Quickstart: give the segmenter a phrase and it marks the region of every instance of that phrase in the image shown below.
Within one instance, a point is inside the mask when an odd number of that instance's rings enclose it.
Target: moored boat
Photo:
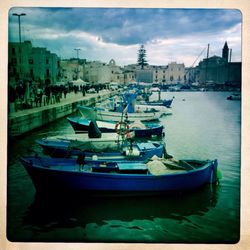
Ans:
[[[60,191],[64,190],[69,191],[82,191],[103,193],[108,192],[119,194],[130,192],[154,193],[182,190],[194,189],[209,183],[213,183],[217,181],[217,160],[209,161],[187,160],[162,162],[158,159],[146,164],[137,162],[114,163],[96,162],[90,162],[86,161],[83,165],[79,165],[75,159],[44,158],[37,156],[23,156],[20,160],[30,176],[37,191]]]
[[[141,105],[156,106],[166,106],[164,107],[170,108],[172,104],[174,97],[171,99],[156,100],[154,101],[141,101],[137,103]]]
[[[101,108],[93,108],[85,106],[77,106],[83,118],[87,119],[91,119],[102,121],[109,121],[120,122],[123,114],[122,112],[115,111],[111,111]],[[161,112],[155,111],[157,112],[140,112],[126,113],[128,123],[129,122],[133,122],[138,120],[143,121],[150,121],[159,120],[160,116],[161,116]]]
[[[82,140],[74,140],[62,138],[44,138],[36,141],[44,150],[48,155],[60,157],[69,157],[81,155],[84,153],[85,159],[90,161],[94,159],[100,161],[128,161],[132,160],[141,161],[145,161],[155,155],[161,158],[165,151],[165,146],[158,142],[137,142],[132,144],[129,142],[125,142],[117,140],[110,141],[110,140],[105,141],[101,138]]]
[[[171,108],[168,108],[162,105],[154,105],[150,104],[152,105],[144,104],[146,105],[142,104],[137,104],[135,107],[135,111],[138,112],[158,112],[162,115],[171,115],[172,113],[172,112]]]
[[[128,129],[129,131],[134,133],[134,136],[138,138],[145,137],[159,136],[159,137],[163,135],[163,129],[164,129],[163,125],[151,124],[149,124],[145,125],[137,121],[136,121],[130,124]],[[88,132],[89,128],[90,120],[79,117],[67,117],[68,120],[76,133]],[[116,129],[117,123],[115,122],[100,121],[96,121],[98,127],[102,133],[113,133],[117,132]]]
[[[241,95],[239,94],[233,94],[229,96],[228,95],[227,100],[241,100]]]

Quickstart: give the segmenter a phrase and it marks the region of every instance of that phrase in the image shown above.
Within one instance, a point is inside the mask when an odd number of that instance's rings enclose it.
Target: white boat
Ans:
[[[97,108],[92,108],[85,106],[77,106],[81,114],[84,118],[92,120],[111,121],[120,122],[122,119],[122,115],[124,120],[125,115],[121,112],[110,111],[105,109]],[[142,112],[144,111],[140,112],[126,113],[127,117],[127,121],[131,122],[138,121],[149,121],[158,120],[162,114],[158,111],[152,112]]]

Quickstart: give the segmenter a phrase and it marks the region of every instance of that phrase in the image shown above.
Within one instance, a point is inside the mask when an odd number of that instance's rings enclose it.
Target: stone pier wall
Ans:
[[[44,106],[46,107],[32,109],[20,112],[16,112],[15,114],[9,116],[8,121],[8,132],[10,136],[18,136],[28,132],[32,130],[43,126],[60,118],[64,117],[73,113],[77,110],[77,105],[82,105],[89,106],[95,104],[96,102],[103,101],[107,99],[116,93],[106,93],[101,95],[96,96],[86,97],[84,99],[80,100],[73,101],[69,103],[61,103],[49,106]]]

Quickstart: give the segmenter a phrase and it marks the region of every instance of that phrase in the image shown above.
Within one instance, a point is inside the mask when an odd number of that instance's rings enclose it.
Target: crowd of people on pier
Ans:
[[[88,91],[88,90],[93,89],[97,94],[101,89],[106,88],[106,85],[94,84],[96,85],[74,85],[70,83],[53,85],[53,84],[42,85],[31,81],[19,81],[14,84],[9,84],[8,91],[9,112],[15,112],[19,110],[27,109],[49,105],[53,104],[58,103],[62,100],[62,98],[66,99],[69,93],[73,93],[77,94],[81,92],[84,97]]]

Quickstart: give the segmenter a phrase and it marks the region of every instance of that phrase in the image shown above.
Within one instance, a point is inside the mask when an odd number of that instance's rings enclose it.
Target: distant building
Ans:
[[[199,63],[198,68],[199,74],[198,81],[202,84],[226,84],[230,83],[234,85],[240,85],[241,83],[241,62],[231,62],[231,57],[229,62],[229,50],[227,42],[226,41],[222,50],[222,57],[217,56],[213,56],[205,59]]]
[[[153,81],[153,70],[148,66],[144,66],[144,69],[140,69],[138,68],[135,73],[136,73],[136,82],[152,83]]]
[[[137,68],[136,71],[136,81],[139,82],[151,83],[170,84],[184,84],[185,82],[185,68],[184,64],[179,64],[175,62],[171,62],[171,63],[165,66],[148,65],[142,70]]]
[[[135,64],[131,64],[129,65],[125,65],[123,68],[124,79],[124,83],[133,83],[137,82],[136,79],[136,71],[138,67],[139,66]]]
[[[189,67],[185,68],[185,74],[184,79],[187,84],[190,84],[198,82],[198,79],[199,71],[197,67]]]
[[[111,59],[108,64],[98,61],[87,62],[84,66],[84,80],[91,83],[108,83],[113,82],[124,83],[124,76],[122,68],[119,66],[117,66],[114,59]]]
[[[69,82],[74,81],[80,78],[81,79],[85,78],[84,77],[84,67],[80,61],[81,60],[75,59],[66,59],[60,61],[61,79],[61,81],[65,82]]]
[[[124,83],[129,83],[127,84],[131,83],[135,83],[136,81],[136,75],[134,71],[125,70],[123,71],[124,79]]]
[[[58,78],[59,66],[59,59],[56,54],[52,53],[45,48],[40,48],[32,47],[31,41],[26,41],[22,43],[9,43],[8,53],[9,59],[8,69],[9,77],[9,81],[28,80],[32,80],[38,82],[42,84],[51,84],[56,83]]]
[[[113,82],[124,83],[124,76],[123,71],[121,67],[116,65],[116,63],[114,59],[111,59],[109,63],[108,62],[108,66],[111,72],[111,77],[110,82]]]
[[[184,84],[185,82],[185,66],[182,62],[182,64],[175,63],[177,62],[173,62],[169,64],[168,67],[166,78],[166,84]]]

